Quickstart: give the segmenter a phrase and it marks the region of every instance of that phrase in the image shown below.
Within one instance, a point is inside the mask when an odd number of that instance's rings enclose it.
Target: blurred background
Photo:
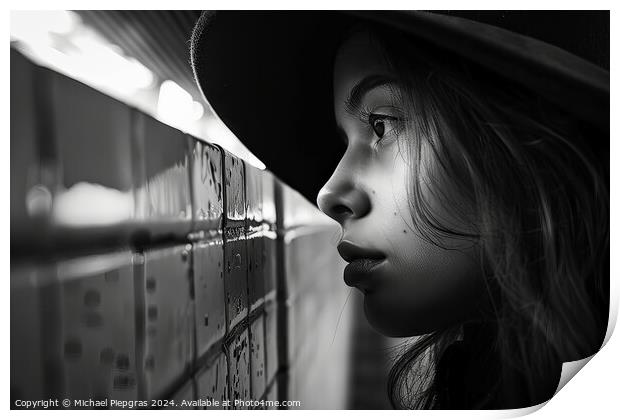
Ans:
[[[373,331],[364,317],[362,295],[342,282],[343,263],[336,251],[340,228],[300,195],[279,180],[222,123],[195,86],[189,62],[189,37],[200,11],[12,11],[11,23],[11,400],[55,398],[83,398],[148,399],[153,398],[300,401],[302,409],[390,409],[386,389],[390,365],[402,341],[386,339]]]

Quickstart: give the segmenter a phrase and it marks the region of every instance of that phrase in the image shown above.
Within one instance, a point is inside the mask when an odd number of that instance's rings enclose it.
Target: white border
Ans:
[[[611,68],[617,69],[617,55],[614,50],[619,20],[613,2],[592,0],[586,2],[568,1],[556,2],[535,0],[507,1],[501,3],[488,1],[365,1],[322,1],[302,2],[266,1],[167,1],[155,0],[144,2],[122,0],[94,1],[24,1],[4,1],[5,6],[2,22],[8,39],[9,31],[9,10],[46,9],[140,9],[147,5],[149,9],[254,9],[258,7],[270,9],[461,9],[498,9],[611,9]],[[541,419],[570,418],[614,418],[618,412],[616,385],[620,371],[618,338],[612,336],[604,347],[547,405],[533,413],[531,418]],[[612,165],[611,180],[611,235],[612,239],[611,294],[612,306],[610,323],[615,325],[618,309],[618,253],[613,240],[618,232],[615,215],[618,203],[616,189],[618,174],[616,167]],[[432,412],[392,412],[389,416],[403,416],[421,418],[510,418],[525,414],[533,410],[515,410],[475,412],[470,411]],[[9,338],[9,305],[10,249],[9,245],[10,219],[9,205],[4,205],[3,210],[3,250],[0,254],[6,274],[5,281],[3,329],[6,342]],[[117,411],[113,413],[94,411],[63,411],[40,413],[45,416],[66,418],[87,416],[106,418],[110,416],[162,418],[181,415],[179,411],[173,413],[159,412],[139,412]],[[3,121],[5,145],[8,145],[9,133],[9,71],[9,52],[7,47],[0,80],[4,80],[5,92],[1,117]],[[8,410],[9,390],[9,348],[6,344],[1,347],[4,370],[3,402]],[[265,416],[294,415],[303,418],[314,418],[318,413],[314,411],[293,412],[281,411],[245,413],[253,418]],[[9,194],[10,154],[3,150],[2,159],[4,198]],[[375,417],[378,412],[338,411],[337,416]],[[611,115],[618,115],[617,94],[611,93]],[[239,415],[243,414],[193,412],[187,415],[213,416]],[[618,158],[618,142],[611,140],[611,159]],[[618,129],[616,119],[611,119],[611,138],[615,140]],[[35,415],[39,413],[11,411],[10,415],[17,417]]]

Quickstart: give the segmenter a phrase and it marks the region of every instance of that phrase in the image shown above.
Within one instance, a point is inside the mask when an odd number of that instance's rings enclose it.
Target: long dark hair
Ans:
[[[607,328],[609,301],[609,217],[608,132],[577,121],[533,92],[495,76],[474,64],[410,41],[390,29],[358,26],[348,34],[366,30],[384,53],[386,62],[399,77],[398,99],[408,112],[402,142],[410,161],[409,198],[415,229],[439,247],[446,237],[469,237],[479,245],[487,294],[475,317],[415,339],[397,359],[389,374],[388,392],[394,408],[515,408],[539,404],[552,397],[558,383],[562,362],[580,359],[592,355],[601,347]],[[448,180],[469,202],[475,216],[470,232],[457,232],[437,221],[420,191],[422,147],[429,147],[440,167],[437,176]],[[448,208],[461,209],[460,203],[445,195],[440,195]]]

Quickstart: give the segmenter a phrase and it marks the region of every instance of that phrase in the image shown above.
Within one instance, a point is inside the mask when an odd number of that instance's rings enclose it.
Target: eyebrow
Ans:
[[[374,74],[365,77],[352,88],[348,97],[344,102],[346,112],[352,115],[357,114],[367,93],[376,88],[388,85],[396,85],[397,83],[396,79],[387,75],[381,74]],[[338,123],[336,129],[339,136],[345,144],[348,144],[348,137],[343,127]]]
[[[390,85],[396,85],[396,79],[387,75],[379,74],[374,74],[365,77],[354,86],[351,90],[349,96],[345,101],[345,108],[348,113],[355,114],[359,111],[363,100],[366,94],[373,89],[381,86]]]

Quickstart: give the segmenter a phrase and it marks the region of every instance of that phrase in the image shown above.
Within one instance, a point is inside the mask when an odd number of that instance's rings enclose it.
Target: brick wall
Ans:
[[[335,251],[339,230],[302,197],[267,171],[259,170],[217,146],[174,129],[91,88],[33,63],[12,49],[11,53],[11,399],[69,398],[135,400],[166,399],[299,400],[302,408],[346,408],[348,393],[351,317],[351,305],[346,304],[349,289],[342,282],[343,263]]]

